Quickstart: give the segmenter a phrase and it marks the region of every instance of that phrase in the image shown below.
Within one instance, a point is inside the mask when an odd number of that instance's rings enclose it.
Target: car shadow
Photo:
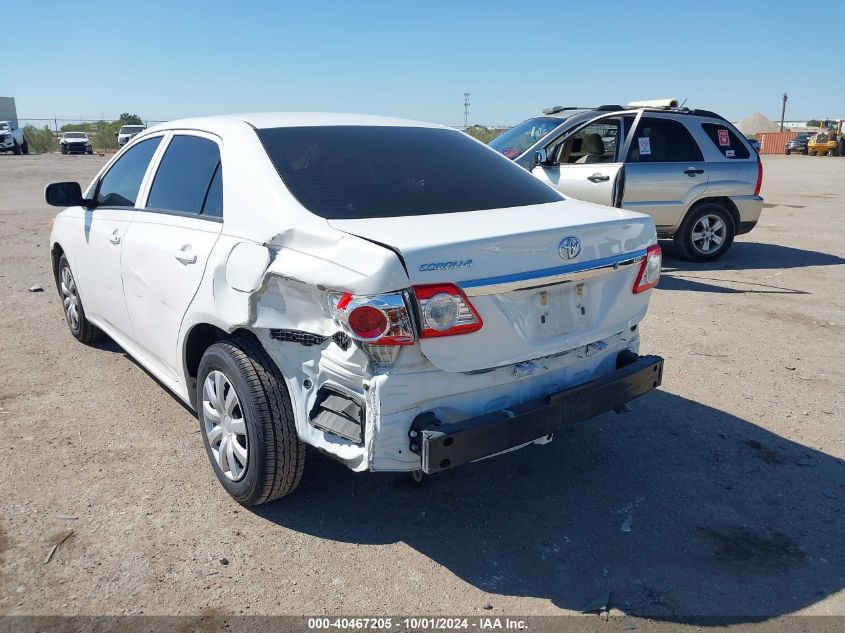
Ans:
[[[559,434],[551,445],[531,447],[441,474],[416,485],[407,474],[355,474],[327,457],[311,452],[301,486],[291,497],[254,510],[258,515],[281,526],[324,539],[357,544],[406,543],[469,584],[492,594],[547,599],[561,608],[580,611],[608,594],[610,604],[632,614],[673,621],[696,616],[720,616],[723,621],[763,619],[807,607],[844,588],[845,550],[842,546],[845,467],[843,460],[781,437],[737,416],[659,390],[633,402],[634,412],[623,415],[607,414]],[[435,595],[443,588],[420,585],[420,594]]]
[[[826,253],[772,244],[753,242],[735,242],[731,249],[721,258],[712,262],[690,262],[680,258],[669,241],[661,241],[664,255],[659,290],[700,291],[718,293],[799,294],[810,294],[803,290],[727,277],[713,278],[706,275],[717,271],[786,269],[819,266],[833,266],[845,264],[845,258]]]

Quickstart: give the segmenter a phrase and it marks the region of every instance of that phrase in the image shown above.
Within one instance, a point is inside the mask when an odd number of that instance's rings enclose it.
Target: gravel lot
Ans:
[[[206,460],[196,418],[112,343],[85,348],[68,333],[52,280],[48,252],[49,221],[56,211],[43,204],[43,185],[58,180],[88,181],[106,159],[98,156],[0,156],[0,426],[7,447],[0,456],[0,614],[420,614],[535,615],[576,612],[609,591],[611,605],[627,612],[669,620],[689,615],[776,616],[798,612],[845,615],[845,374],[845,240],[842,211],[845,203],[845,158],[766,156],[763,194],[768,201],[760,224],[716,264],[692,265],[670,257],[643,327],[643,351],[666,357],[664,388],[633,403],[633,413],[604,415],[558,437],[555,442],[445,473],[418,485],[399,475],[354,474],[330,460],[310,452],[302,485],[293,496],[252,512],[237,505],[223,492]],[[73,532],[45,565],[46,554],[71,528]],[[39,283],[46,292],[29,293]]]

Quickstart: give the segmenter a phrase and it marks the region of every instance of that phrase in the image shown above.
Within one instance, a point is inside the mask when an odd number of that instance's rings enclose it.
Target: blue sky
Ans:
[[[790,93],[786,119],[845,117],[845,88],[842,60],[845,1],[712,0],[708,2],[635,0],[519,2],[515,1],[453,2],[351,1],[206,2],[145,0],[137,3],[91,0],[83,2],[29,0],[15,3],[11,13],[26,36],[0,39],[0,94],[16,97],[19,117],[110,118],[128,110],[150,120],[241,111],[312,110],[385,114],[455,124],[463,122],[463,92],[471,92],[470,122],[489,124],[516,123],[550,105],[592,105],[671,96],[687,99],[687,106],[716,110],[734,121],[759,110],[772,119],[780,118],[780,93]],[[836,43],[813,43],[810,33],[818,29],[835,33]]]

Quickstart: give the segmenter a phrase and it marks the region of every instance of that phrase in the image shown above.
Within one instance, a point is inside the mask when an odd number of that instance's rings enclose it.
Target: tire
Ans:
[[[816,156],[817,154],[817,152],[813,150],[808,150],[808,155],[812,156]]]
[[[712,261],[721,257],[732,245],[736,232],[735,224],[732,216],[722,205],[715,203],[704,203],[695,207],[688,213],[679,230],[673,238],[676,250],[682,254],[686,260],[698,262]],[[704,223],[709,231],[713,231],[713,235],[722,239],[721,243],[713,248],[712,244],[715,240],[702,239],[697,237],[703,233]],[[709,250],[703,250],[709,244]]]
[[[804,148],[806,149],[802,150],[802,155],[808,155],[808,149]]]
[[[790,155],[791,154],[791,150],[790,149],[786,149],[785,152],[786,155]]]
[[[60,149],[61,153],[61,154],[65,155],[68,153],[65,145],[61,145]]]
[[[71,269],[66,257],[62,255],[59,261],[58,273],[56,279],[59,296],[62,301],[65,318],[72,335],[83,344],[90,344],[102,339],[105,335],[102,331],[87,320]]]
[[[13,144],[13,148],[12,151],[14,155],[21,155],[22,151],[20,145],[18,144],[16,140],[15,140]]]
[[[28,155],[29,151],[28,144],[26,140],[24,140],[22,146],[22,152],[24,155]]]
[[[303,472],[305,461],[305,447],[297,435],[290,398],[281,372],[258,341],[245,335],[213,344],[205,352],[199,365],[196,399],[200,430],[209,460],[220,483],[237,502],[245,506],[259,505],[288,495],[297,487]],[[214,405],[218,388],[223,391],[223,399]],[[231,407],[226,408],[233,388],[235,398]],[[226,454],[225,460],[219,457],[221,453]]]

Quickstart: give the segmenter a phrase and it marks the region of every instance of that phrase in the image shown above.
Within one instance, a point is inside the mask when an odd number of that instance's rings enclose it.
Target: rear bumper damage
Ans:
[[[445,425],[431,412],[423,413],[414,420],[409,433],[411,450],[419,455],[423,472],[430,474],[458,466],[522,446],[545,436],[549,436],[562,428],[591,418],[601,413],[621,407],[625,403],[658,387],[662,380],[663,358],[656,356],[639,356],[627,350],[617,354],[617,370],[589,382],[554,393],[544,398],[467,419],[456,423]]]

